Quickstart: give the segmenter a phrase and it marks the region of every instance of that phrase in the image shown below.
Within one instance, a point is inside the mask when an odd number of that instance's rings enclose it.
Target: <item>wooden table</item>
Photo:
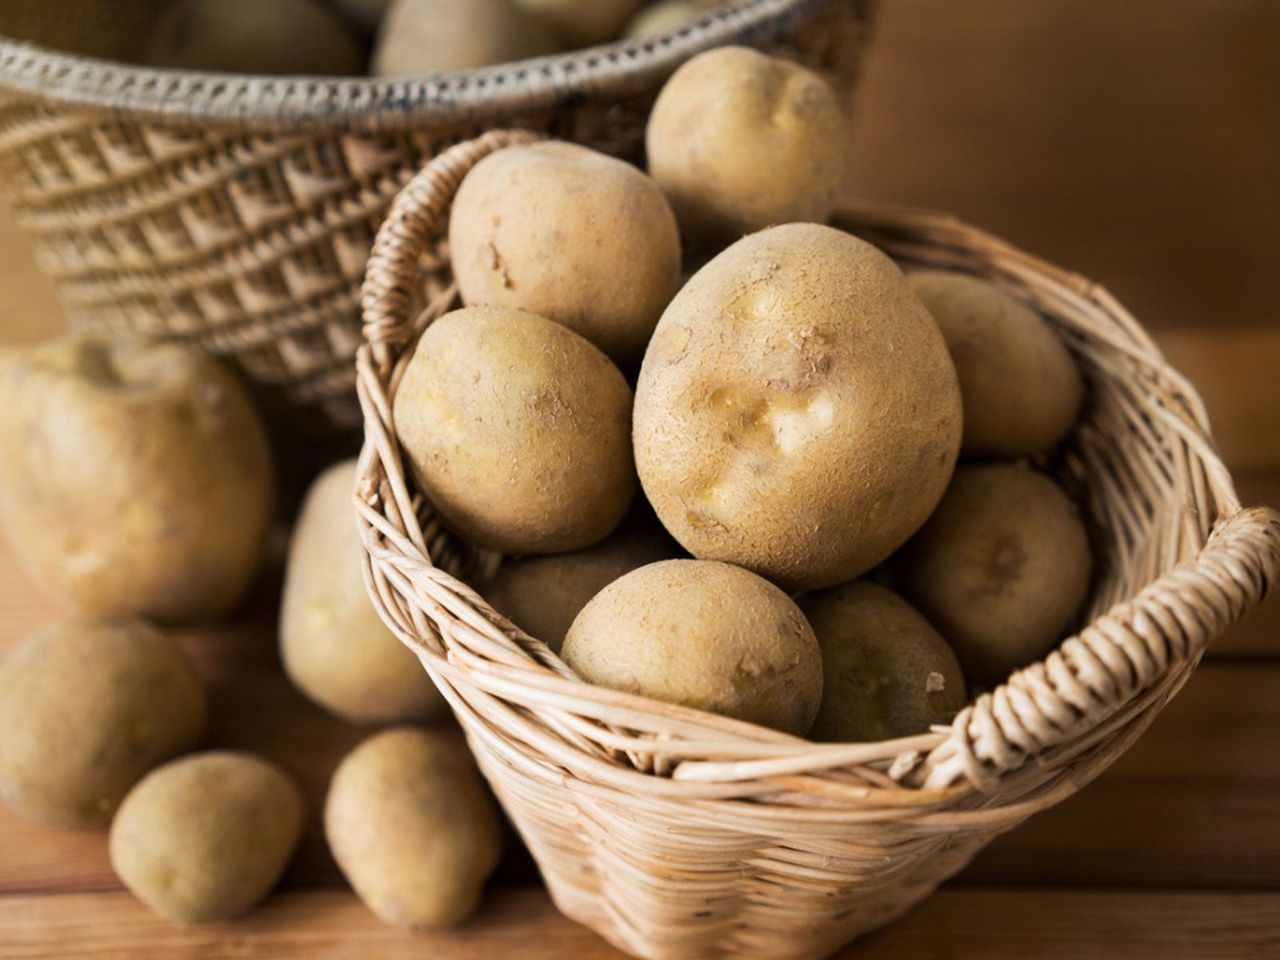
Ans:
[[[1280,5],[1269,0],[1115,3],[1110,0],[888,0],[860,102],[850,188],[864,195],[947,208],[1105,283],[1147,323],[1172,358],[1201,387],[1245,501],[1280,503],[1280,309],[1275,289],[1280,249],[1280,57]],[[1272,600],[1212,650],[1198,674],[1132,752],[1085,792],[993,844],[964,874],[906,920],[847,951],[858,958],[1280,958],[1280,601]],[[455,934],[411,937],[380,926],[342,885],[314,826],[279,895],[237,924],[177,930],[156,920],[119,888],[107,864],[102,835],[31,828],[0,810],[0,957],[350,958],[617,957],[595,936],[558,916],[518,852],[503,867],[479,918]],[[274,586],[268,579],[239,621],[182,634],[213,690],[213,743],[256,748],[295,772],[317,806],[335,761],[365,734],[328,718],[290,689],[275,663]],[[57,328],[51,294],[7,223],[0,226],[0,338],[26,339]],[[0,554],[0,652],[56,613]]]

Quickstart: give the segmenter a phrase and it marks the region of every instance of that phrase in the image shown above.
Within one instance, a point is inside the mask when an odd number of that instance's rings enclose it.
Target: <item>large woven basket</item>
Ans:
[[[886,743],[816,744],[753,726],[584,684],[542,644],[496,614],[475,589],[499,560],[452,538],[408,480],[390,411],[399,376],[423,325],[456,303],[447,262],[421,259],[441,232],[458,181],[481,156],[524,135],[495,132],[441,154],[400,195],[376,241],[363,296],[367,339],[357,359],[366,432],[356,489],[370,591],[381,616],[418,656],[459,717],[483,771],[529,846],[560,909],[629,952],[648,958],[818,957],[904,913],[962,867],[991,838],[1073,794],[1120,756],[1189,677],[1206,645],[1260,600],[1280,570],[1280,515],[1266,508],[1241,509],[1194,389],[1166,363],[1143,329],[1104,290],[946,216],[862,208],[839,217],[838,226],[869,238],[902,262],[981,275],[1042,313],[1067,343],[1088,378],[1088,407],[1066,450],[1049,464],[1080,500],[1091,526],[1098,573],[1083,628],[1047,657],[963,709],[950,727]]]
[[[358,426],[353,360],[359,337],[359,287],[374,233],[392,198],[424,161],[449,145],[491,128],[515,125],[542,130],[625,157],[638,154],[647,111],[666,76],[697,51],[728,43],[752,45],[801,60],[825,72],[844,92],[851,89],[868,29],[870,0],[744,0],[699,24],[659,39],[622,43],[492,68],[407,80],[257,77],[160,71],[68,56],[5,39],[5,35],[65,20],[53,0],[4,0],[0,5],[0,188],[21,225],[36,237],[39,265],[54,277],[66,315],[75,327],[126,329],[187,341],[232,359],[290,425],[327,431]],[[102,21],[103,49],[127,52],[138,25],[162,0],[120,0],[117,14]],[[111,5],[97,0],[86,9],[100,12]]]

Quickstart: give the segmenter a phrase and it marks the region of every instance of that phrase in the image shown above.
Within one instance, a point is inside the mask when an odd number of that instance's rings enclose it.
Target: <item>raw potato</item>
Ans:
[[[646,511],[627,522],[607,540],[593,547],[571,553],[532,557],[506,562],[482,592],[492,606],[530,635],[545,642],[553,651],[559,652],[568,629],[580,610],[603,588],[624,574],[643,565],[679,556],[680,550],[652,516]]]
[[[271,518],[273,472],[265,433],[240,383],[212,358],[184,347],[134,338],[106,341],[79,335],[40,345],[0,368],[0,517],[20,563],[32,580],[89,617],[141,616],[163,621],[186,621],[219,616],[236,607],[252,581]]]
[[[625,36],[631,39],[650,39],[666,35],[698,21],[725,4],[725,0],[661,0],[661,2],[649,4],[638,12],[627,25]]]
[[[644,0],[513,0],[519,5],[532,13],[543,16],[554,23],[564,37],[575,47],[583,47],[602,43],[616,38],[628,20],[643,4]]]
[[[128,889],[158,915],[179,923],[199,923],[226,920],[248,913],[276,885],[301,837],[305,806],[294,782],[273,764],[249,753],[219,751],[197,754],[171,762],[149,774],[128,794],[111,827],[109,850],[113,869]]]
[[[724,243],[771,225],[795,222],[825,222],[831,215],[846,167],[848,123],[832,90],[822,77],[800,65],[741,47],[722,47],[699,54],[680,67],[662,89],[649,118],[646,141],[650,173],[671,202],[685,236],[696,244]]]
[[[305,75],[352,75],[364,73],[365,59],[361,49],[336,16],[314,0],[176,0],[159,17],[148,48],[147,62],[154,66],[188,70],[200,70],[255,74]]]
[[[796,223],[750,235],[715,257],[686,284],[663,315],[644,361],[635,393],[634,442],[640,479],[651,503],[668,530],[696,557],[738,563],[790,589],[825,587],[852,579],[884,559],[923,524],[943,494],[957,458],[962,419],[956,374],[938,329],[895,265],[875,248],[839,230]]]
[[[459,309],[435,321],[422,335],[394,398],[394,420],[418,481],[447,524],[476,546],[512,553],[555,553],[585,548],[605,538],[625,515],[635,490],[635,477],[630,445],[631,390],[620,372],[598,349],[567,328],[535,315],[498,306]]]
[[[285,671],[300,690],[327,710],[353,723],[386,723],[428,718],[444,712],[445,703],[416,657],[382,624],[366,592],[361,568],[362,550],[352,503],[355,474],[354,459],[330,467],[312,485],[300,515],[287,563],[280,622],[281,655]]]
[[[370,70],[377,76],[423,76],[432,73],[475,68],[522,60],[555,52],[558,46],[554,31],[549,23],[524,11],[511,0],[392,0],[382,20]]]
[[[325,829],[331,852],[358,895],[374,914],[391,926],[414,929],[450,927],[461,923],[476,911],[484,883],[499,861],[502,845],[501,826],[489,795],[461,738],[409,728],[387,730],[364,741],[343,760],[333,777],[325,807]]]
[[[63,827],[105,826],[130,787],[153,766],[197,745],[204,733],[207,710],[205,692],[189,661],[171,640],[142,621],[121,621],[109,623],[63,623],[48,627],[23,640],[0,666],[0,797],[26,819]]]
[[[766,580],[736,566],[711,561],[667,560],[640,568],[611,583],[578,614],[566,637],[562,653],[565,662],[589,682],[802,735],[808,731],[818,711],[822,690],[822,658],[812,629],[793,600]]]
[[[574,144],[547,142],[509,147],[481,160],[463,181],[453,206],[449,234],[454,272],[465,304],[496,305],[527,310],[568,326],[602,349],[622,368],[636,367],[661,313],[680,284],[681,251],[676,220],[657,185],[632,165]]]
[[[905,592],[951,643],[969,680],[994,686],[1016,669],[1038,660],[1060,641],[1087,597],[1091,573],[1091,558],[1086,530],[1074,505],[1055,482],[1038,472],[1014,463],[961,467],[936,513],[903,552],[900,567]]]
[[[856,581],[805,597],[800,604],[822,648],[824,685],[822,705],[809,736],[812,740],[836,742],[873,742],[929,732],[930,725],[947,724],[967,701],[964,679],[956,658],[944,639],[921,614],[887,588],[865,581]]]
[[[940,271],[919,271],[908,275],[911,284],[940,327],[954,361],[960,383],[964,413],[963,455],[1028,456],[1044,451],[1062,439],[1078,418],[1083,399],[1082,377],[1065,346],[1042,317],[992,285],[972,277]]]

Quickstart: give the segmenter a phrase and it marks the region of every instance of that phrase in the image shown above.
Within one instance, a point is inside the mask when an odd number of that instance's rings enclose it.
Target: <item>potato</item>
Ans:
[[[662,0],[643,7],[628,23],[624,36],[631,39],[648,39],[660,37],[699,21],[725,4],[726,0]]]
[[[409,929],[452,927],[475,913],[485,881],[497,864],[503,847],[501,825],[487,791],[461,738],[399,727],[366,739],[342,761],[333,777],[324,812],[325,830],[332,853],[361,900],[386,924]]]
[[[1065,436],[1078,417],[1083,399],[1083,386],[1080,374],[1067,349],[1042,317],[990,284],[966,275],[939,271],[918,271],[908,275],[911,285],[935,319],[946,340],[958,373],[964,410],[962,453],[971,456],[1028,456],[1047,450]]]
[[[335,15],[314,0],[176,0],[159,15],[145,57],[150,65],[176,69],[255,74],[307,75],[351,75],[364,73],[365,58],[358,44]]]
[[[128,338],[112,341],[77,335],[34,348],[0,370],[0,516],[18,561],[32,579],[84,615],[92,617],[142,616],[167,622],[215,617],[236,607],[252,581],[271,518],[274,478],[264,430],[239,382],[211,358],[181,346]]]
[[[813,631],[795,603],[778,588],[750,572],[722,562],[675,559],[651,564],[630,572],[603,589],[576,617],[565,639],[561,656],[583,679],[594,684],[723,715],[796,734],[806,733],[818,711],[822,688],[822,659]]]
[[[806,596],[800,605],[813,628],[822,651],[824,684],[821,708],[809,735],[813,740],[839,742],[871,742],[926,733],[933,724],[947,724],[967,701],[965,682],[955,655],[942,637],[921,614],[887,588],[867,581],[856,581]]]
[[[106,825],[129,788],[154,765],[196,746],[206,730],[206,694],[189,661],[173,642],[146,623],[125,620],[107,623],[58,623],[33,634],[18,645],[0,667],[0,797],[23,818],[54,825],[77,827]]]
[[[622,375],[603,353],[569,329],[533,314],[498,306],[457,309],[434,322],[422,335],[393,402],[393,417],[417,480],[446,523],[476,546],[513,553],[553,553],[585,548],[605,538],[626,514],[636,481],[629,440],[632,393]]]
[[[743,47],[721,47],[697,55],[681,66],[664,86],[649,117],[646,136],[649,171],[672,204],[684,236],[697,246],[723,243],[768,226],[793,222],[825,222],[831,215],[846,167],[848,123],[831,88],[820,76],[802,66]]]
[[[660,314],[680,285],[681,246],[674,215],[658,187],[636,167],[580,146],[558,141],[508,147],[485,158],[464,179],[454,203],[449,230],[453,270],[466,305],[496,305],[527,310],[568,326],[591,341],[625,369],[637,365]]]
[[[421,76],[438,72],[469,69],[521,60],[553,53],[558,49],[558,41],[551,24],[524,11],[511,0],[393,0],[381,21],[370,70],[377,76]]]
[[[1075,506],[1055,482],[1035,470],[1014,464],[961,466],[934,516],[905,548],[898,566],[905,593],[951,643],[969,680],[990,685],[1003,681],[1011,671],[1042,658],[1060,641],[1087,597],[1091,573],[1091,558],[1087,533]]]
[[[662,522],[695,557],[737,563],[787,587],[814,589],[850,580],[886,558],[926,520],[947,486],[958,452],[962,419],[956,374],[938,329],[893,262],[867,243],[832,228],[795,223],[746,237],[709,262],[683,288],[663,315],[644,360],[635,395],[634,444],[641,483]]]
[[[681,551],[651,515],[645,510],[643,515],[634,516],[609,538],[596,546],[570,553],[523,558],[505,563],[482,591],[493,607],[530,635],[545,642],[553,651],[559,652],[568,628],[581,609],[603,588],[624,574],[646,564],[677,557]]]
[[[130,791],[112,824],[109,842],[110,859],[117,876],[131,892],[156,913],[177,923],[198,923],[225,920],[243,915],[257,905],[277,883],[301,837],[304,817],[303,799],[293,781],[273,764],[247,752],[211,751],[175,760],[151,772]]]
[[[552,22],[573,47],[583,47],[602,43],[616,38],[628,20],[643,4],[645,0],[513,0],[520,6],[532,13],[545,17]]]
[[[366,592],[362,571],[362,550],[352,503],[355,474],[354,459],[330,467],[312,484],[300,515],[288,558],[281,609],[280,640],[284,669],[296,687],[321,706],[352,723],[378,723],[425,719],[445,712],[445,703],[416,657],[380,620]]]

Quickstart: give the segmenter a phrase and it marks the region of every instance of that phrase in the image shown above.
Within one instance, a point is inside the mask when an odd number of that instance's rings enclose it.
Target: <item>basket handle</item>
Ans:
[[[948,739],[928,754],[906,779],[929,788],[944,788],[964,778],[980,786],[1109,719],[1123,721],[1122,710],[1172,668],[1195,663],[1207,644],[1259,603],[1280,576],[1280,512],[1263,506],[1241,510],[1216,527],[1200,555],[1157,578],[1134,598],[1116,605],[1039,663],[1018,672],[994,691],[983,695],[955,716]]]

